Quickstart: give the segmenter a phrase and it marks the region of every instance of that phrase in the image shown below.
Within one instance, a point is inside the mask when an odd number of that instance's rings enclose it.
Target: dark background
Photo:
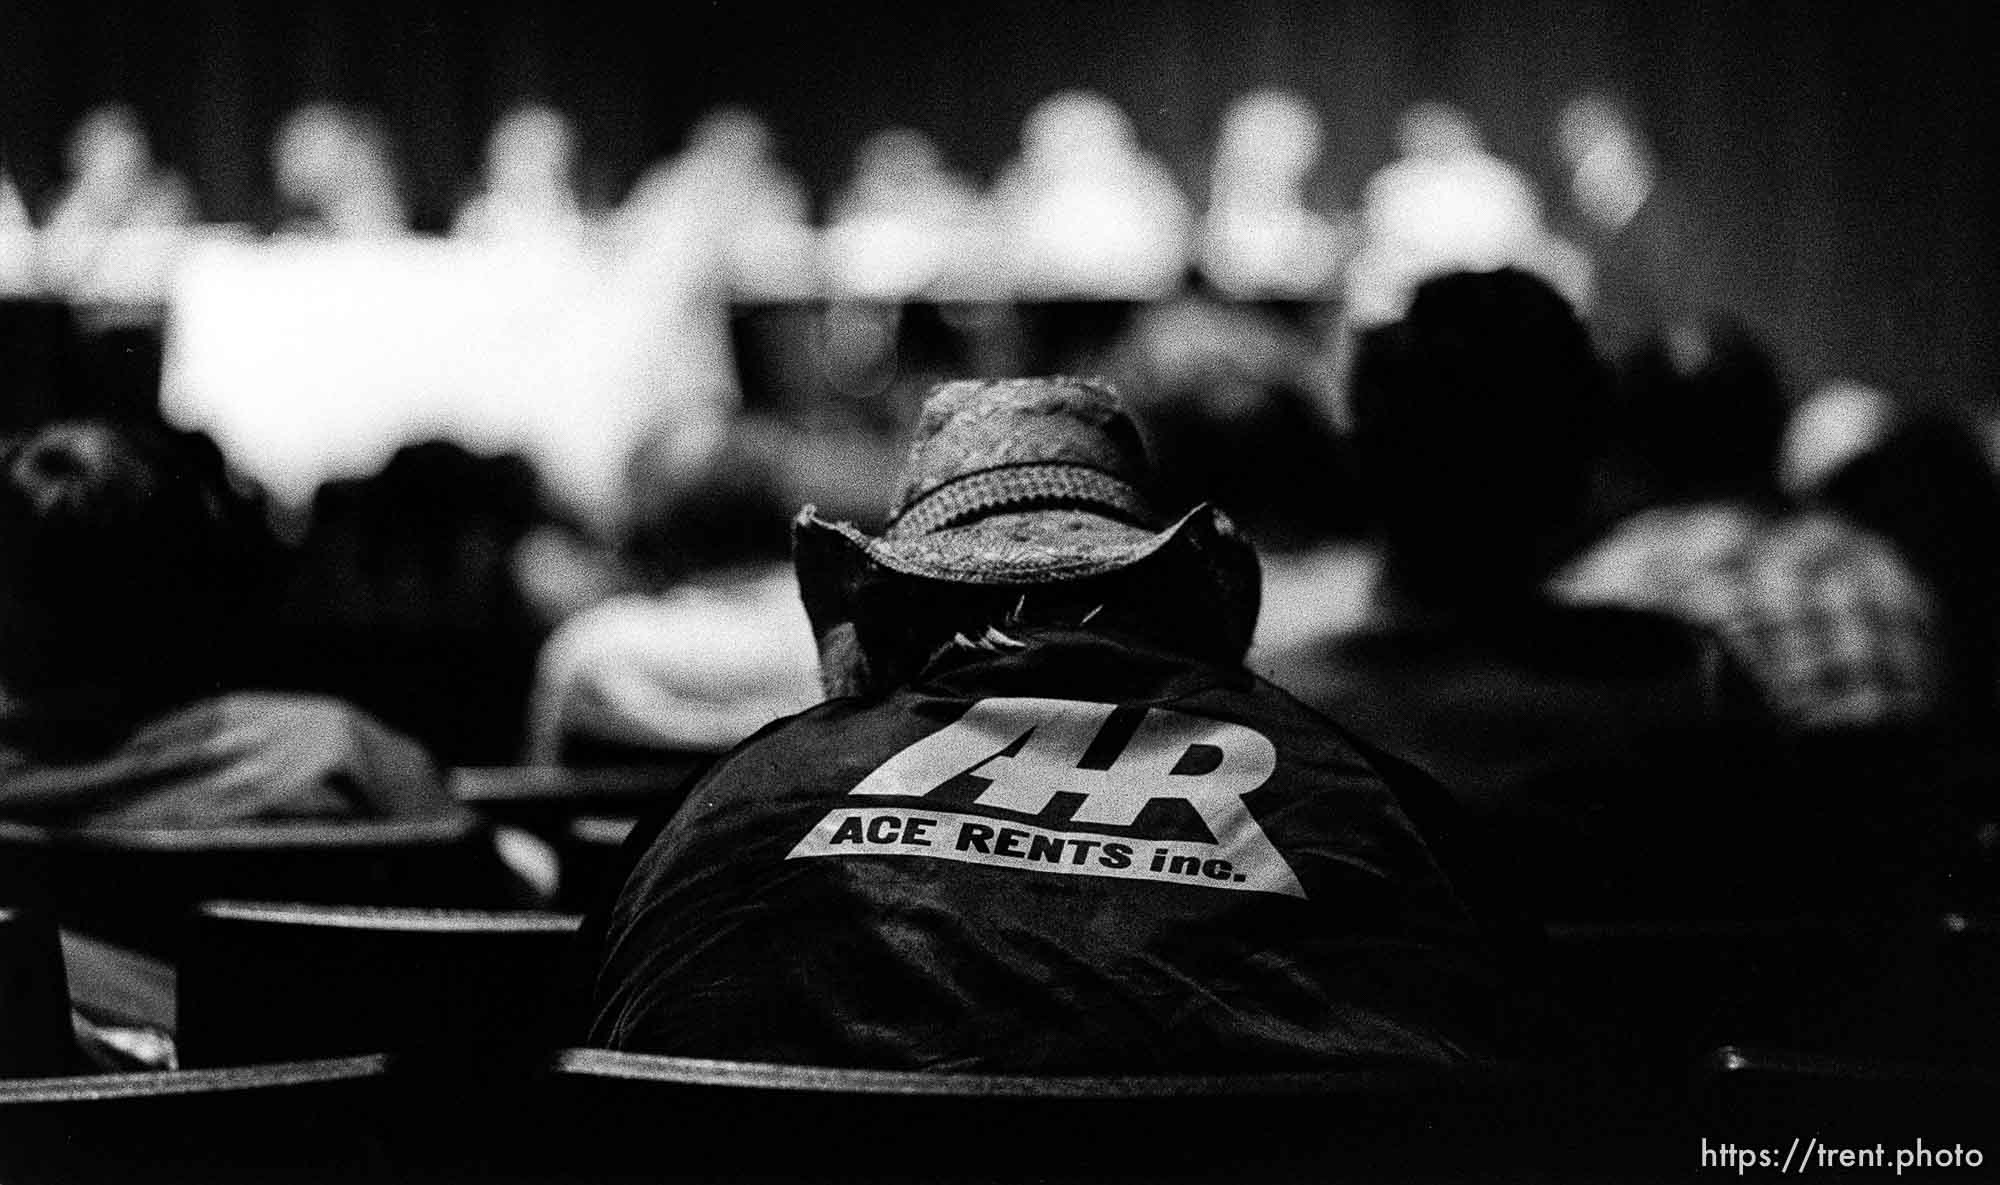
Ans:
[[[957,165],[986,178],[1012,152],[1021,118],[1036,99],[1063,85],[1098,87],[1132,112],[1143,138],[1199,195],[1207,144],[1230,97],[1258,83],[1290,84],[1320,104],[1329,126],[1322,190],[1335,204],[1353,204],[1366,177],[1389,157],[1394,114],[1415,98],[1440,97],[1467,107],[1499,153],[1528,171],[1557,205],[1550,125],[1559,100],[1581,86],[1603,86],[1637,106],[1678,183],[1702,209],[1721,265],[1717,296],[1769,333],[1801,382],[1847,373],[1912,396],[2000,404],[2000,367],[1989,328],[1995,305],[1993,41],[1984,4],[1658,1],[1629,5],[1562,0],[1415,2],[990,0],[979,5],[849,0],[815,6],[745,2],[614,7],[543,0],[470,4],[431,0],[186,0],[0,0],[0,153],[35,209],[44,210],[58,181],[61,134],[93,101],[123,97],[143,110],[165,159],[191,176],[209,218],[256,221],[268,215],[266,144],[282,111],[308,97],[346,98],[376,107],[393,131],[421,218],[437,226],[464,193],[491,117],[517,96],[548,97],[580,118],[597,196],[615,200],[647,162],[675,148],[694,115],[718,100],[743,100],[771,118],[787,158],[822,201],[843,178],[854,147],[871,130],[899,121],[936,133]]]

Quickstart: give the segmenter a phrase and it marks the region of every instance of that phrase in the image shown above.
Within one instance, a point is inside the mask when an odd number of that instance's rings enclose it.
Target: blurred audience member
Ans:
[[[1512,265],[1542,276],[1578,308],[1589,305],[1588,263],[1579,251],[1544,227],[1541,202],[1522,172],[1488,152],[1477,129],[1465,114],[1446,104],[1425,101],[1406,110],[1397,123],[1398,158],[1382,168],[1365,185],[1361,217],[1365,240],[1348,273],[1344,315],[1361,328],[1393,320],[1407,307],[1415,287],[1428,278],[1456,270],[1483,270]]]
[[[1316,344],[1308,330],[1265,305],[1223,298],[1202,282],[1175,297],[1141,306],[1105,369],[1117,375],[1154,447],[1160,474],[1156,494],[1163,511],[1176,512],[1209,500],[1226,507],[1263,549],[1296,550],[1361,530],[1353,499],[1339,490],[1348,470],[1341,462],[1337,435],[1313,389]],[[1304,488],[1320,491],[1316,497],[1299,497]]]
[[[398,449],[381,471],[367,478],[328,483],[316,495],[309,528],[298,552],[280,616],[285,647],[271,656],[270,678],[343,696],[418,737],[447,765],[502,764],[519,755],[522,714],[543,629],[514,581],[516,548],[545,517],[539,473],[515,453],[483,457],[452,441],[427,440]]]
[[[733,354],[729,313],[732,301],[804,295],[814,288],[814,247],[807,196],[799,181],[773,159],[769,129],[756,114],[733,106],[709,111],[690,131],[684,150],[645,172],[612,219],[611,230],[619,261],[605,307],[614,318],[625,318],[621,338],[644,343],[623,360],[620,378],[688,428],[711,430],[739,408],[742,394]]]
[[[1943,652],[1952,672],[1952,704],[1962,706],[1979,726],[1990,724],[2000,670],[1996,670],[1996,649],[2000,649],[2000,492],[1976,434],[1960,418],[1942,411],[1904,412],[1882,391],[1840,382],[1819,390],[1796,411],[1786,433],[1786,473],[1792,493],[1882,535],[1937,594],[1943,629]]]
[[[273,139],[272,162],[280,210],[278,228],[281,232],[319,236],[372,238],[400,235],[410,228],[411,214],[402,192],[387,134],[372,116],[344,104],[311,101],[287,114]]]
[[[1788,507],[1776,475],[1788,407],[1774,360],[1744,329],[1723,320],[1686,328],[1634,354],[1622,369],[1618,402],[1624,462],[1647,508],[1625,519],[1561,575],[1556,587],[1567,601],[1656,608],[1714,629],[1759,685],[1771,708],[1793,728],[1812,731],[1928,721],[1943,705],[1945,671],[1936,598],[1886,540],[1834,514]]]
[[[35,272],[39,242],[37,232],[17,186],[4,169],[0,169],[0,298],[28,296],[39,290],[40,279]]]
[[[254,820],[438,814],[453,808],[423,750],[343,703],[316,697],[223,689],[223,660],[242,609],[241,548],[232,540],[211,465],[187,454],[183,442],[136,428],[72,422],[51,425],[0,452],[0,816],[41,825],[197,826]]]
[[[1045,97],[1029,114],[1023,128],[1020,154],[1003,168],[992,192],[1011,254],[1016,291],[1032,298],[1117,297],[1140,298],[1162,294],[1177,284],[1189,260],[1190,210],[1167,168],[1139,145],[1129,117],[1113,101],[1095,92],[1071,90]]]
[[[635,457],[634,496],[626,552],[649,591],[612,597],[570,619],[549,638],[538,663],[529,724],[529,759],[535,763],[591,764],[641,762],[651,753],[723,750],[774,720],[802,710],[820,699],[810,630],[786,561],[786,514],[777,469],[781,438],[740,423],[722,440],[710,442],[663,441]]]
[[[1511,874],[1546,908],[1569,914],[1604,906],[1610,881],[1632,887],[1634,835],[1613,833],[1611,821],[1658,805],[1657,789],[1689,808],[1700,783],[1666,785],[1659,772],[1696,742],[1722,740],[1723,726],[1756,718],[1755,692],[1728,680],[1716,640],[1666,615],[1621,609],[1565,609],[1542,595],[1541,583],[1579,539],[1593,470],[1603,444],[1608,383],[1584,328],[1565,301],[1542,280],[1508,269],[1427,280],[1403,320],[1363,335],[1352,375],[1353,446],[1366,504],[1384,555],[1361,621],[1343,630],[1254,656],[1258,669],[1311,705],[1434,773],[1484,822],[1500,829],[1517,859],[1541,852]]]
[[[1893,399],[1882,389],[1856,382],[1840,380],[1823,384],[1797,406],[1788,417],[1780,448],[1779,476],[1782,493],[1801,503],[1814,497],[1831,478],[1856,459],[1880,447],[1904,418]]]
[[[892,127],[874,134],[861,146],[850,183],[831,203],[823,247],[827,257],[829,278],[841,294],[885,300],[906,298],[960,278],[950,275],[963,252],[966,236],[982,230],[984,207],[970,180],[949,170],[931,138],[908,127]]]
[[[1341,270],[1355,246],[1355,228],[1332,220],[1307,205],[1306,186],[1322,154],[1323,130],[1317,112],[1296,93],[1268,88],[1239,97],[1227,111],[1215,152],[1200,255],[1202,272],[1222,291],[1234,297],[1273,297],[1306,299],[1331,295]]]
[[[1604,94],[1586,93],[1569,99],[1558,112],[1556,152],[1568,171],[1568,196],[1587,233],[1592,262],[1591,326],[1601,349],[1610,357],[1621,357],[1664,327],[1687,323],[1700,315],[1713,290],[1710,232],[1696,216],[1687,196],[1666,177],[1660,161],[1625,107]]]
[[[157,233],[189,224],[197,218],[192,194],[182,177],[158,165],[138,114],[126,105],[106,104],[89,111],[70,134],[65,153],[68,178],[46,220],[40,240],[43,286],[73,300],[145,303],[164,299],[164,265]]]
[[[1436,788],[1406,766],[1377,757],[1240,666],[1257,608],[1256,555],[1210,507],[1175,518],[1154,509],[1140,432],[1109,392],[1093,385],[1057,379],[945,383],[926,405],[889,528],[878,538],[807,512],[795,524],[795,565],[833,699],[754,738],[715,764],[644,851],[607,919],[592,1041],[625,1050],[821,1064],[1012,1071],[1232,1070],[1467,1062],[1492,1052],[1500,993],[1476,925],[1427,840]]]
[[[581,234],[585,222],[577,191],[577,147],[574,126],[565,114],[543,103],[524,103],[511,108],[495,125],[487,141],[481,191],[461,209],[453,227],[454,234],[480,239],[569,239]]]
[[[667,270],[694,273],[702,290],[719,296],[776,297],[809,291],[813,249],[808,195],[799,180],[778,161],[770,128],[761,117],[742,107],[724,106],[706,113],[690,131],[681,154],[652,166],[637,182],[620,212],[621,234],[628,251]]]

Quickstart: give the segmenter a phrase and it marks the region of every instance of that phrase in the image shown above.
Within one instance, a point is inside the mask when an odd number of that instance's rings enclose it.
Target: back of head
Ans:
[[[1454,273],[1423,284],[1402,321],[1366,332],[1359,342],[1350,382],[1352,428],[1359,475],[1400,592],[1428,602],[1468,604],[1530,592],[1559,554],[1582,513],[1601,439],[1605,376],[1582,324],[1560,295],[1538,278],[1512,268],[1486,273]]]
[[[1712,498],[1775,498],[1778,456],[1790,411],[1775,358],[1745,326],[1728,318],[1711,317],[1648,342],[1620,361],[1616,393],[1618,443],[1637,468],[1639,479],[1657,501],[1688,501]]]
[[[641,448],[630,476],[631,503],[624,546],[627,558],[648,581],[664,585],[706,573],[781,563],[787,555],[789,514],[779,463],[781,443],[775,432],[748,422],[734,425],[716,442],[691,449],[667,447]]]
[[[89,684],[137,694],[169,684],[205,681],[223,606],[225,566],[221,497],[201,460],[162,432],[96,422],[66,422],[43,427],[0,452],[0,680],[19,696],[57,685]]]

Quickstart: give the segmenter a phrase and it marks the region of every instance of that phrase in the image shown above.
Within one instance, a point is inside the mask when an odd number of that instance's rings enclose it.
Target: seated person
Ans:
[[[1708,634],[1666,615],[1637,610],[1564,608],[1542,594],[1542,581],[1579,538],[1606,411],[1606,381],[1585,329],[1564,299],[1541,280],[1516,269],[1442,276],[1422,285],[1403,320],[1362,334],[1350,378],[1350,416],[1358,475],[1383,558],[1358,621],[1253,654],[1252,667],[1375,743],[1409,757],[1439,778],[1482,824],[1496,828],[1517,857],[1538,850],[1552,858],[1513,862],[1513,878],[1544,910],[1568,914],[1610,905],[1613,885],[1638,872],[1630,846],[1650,848],[1651,823],[1622,842],[1605,830],[1623,810],[1688,796],[1684,786],[1652,798],[1642,792],[1705,748],[1712,755],[1761,715],[1755,695]]]
[[[1930,726],[1948,707],[1937,597],[1887,540],[1837,514],[1789,505],[1778,485],[1779,456],[1788,409],[1776,362],[1745,329],[1713,318],[1633,353],[1620,369],[1615,432],[1639,508],[1565,568],[1553,587],[1569,603],[1656,609],[1713,630],[1752,679],[1782,725],[1799,735]]]
[[[93,422],[51,424],[0,450],[0,819],[45,826],[193,827],[254,821],[439,815],[455,809],[423,750],[342,703],[322,698],[222,688],[227,635],[238,608],[222,498],[199,459],[163,433]]]
[[[1233,1070],[1459,1063],[1490,1051],[1501,997],[1481,930],[1442,865],[1439,789],[1411,767],[1377,754],[1242,668],[1258,605],[1257,557],[1225,518],[1205,505],[1170,520],[1154,512],[1150,466],[1133,420],[1105,388],[1067,379],[944,383],[927,402],[890,524],[879,537],[804,512],[795,524],[794,561],[832,700],[766,729],[718,761],[646,844],[603,924],[592,1042],[632,1051],[858,1066],[1051,1072]]]
[[[820,699],[810,628],[785,559],[785,524],[772,441],[740,424],[716,443],[644,449],[636,457],[634,524],[625,548],[628,560],[654,591],[612,597],[564,622],[546,643],[539,658],[529,722],[529,761],[539,764],[641,764],[664,753],[720,752],[774,720],[807,708]]]

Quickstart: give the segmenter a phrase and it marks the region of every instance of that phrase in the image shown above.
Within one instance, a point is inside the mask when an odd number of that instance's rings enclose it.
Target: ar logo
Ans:
[[[1043,815],[1060,792],[1081,798],[1069,819],[1053,828],[943,810],[843,806],[830,813],[791,853],[791,858],[861,854],[911,855],[1057,872],[1170,882],[1305,897],[1300,882],[1242,801],[1276,770],[1277,750],[1266,736],[1240,724],[1147,708],[1120,748],[1108,754],[1101,743],[1116,705],[1043,698],[990,698],[976,702],[960,719],[897,754],[853,787],[852,796],[919,799],[968,774],[986,783],[973,802],[1028,817]],[[1214,841],[1134,839],[1128,832],[1090,835],[1092,827],[1132,828],[1151,802],[1177,799],[1191,806]]]

